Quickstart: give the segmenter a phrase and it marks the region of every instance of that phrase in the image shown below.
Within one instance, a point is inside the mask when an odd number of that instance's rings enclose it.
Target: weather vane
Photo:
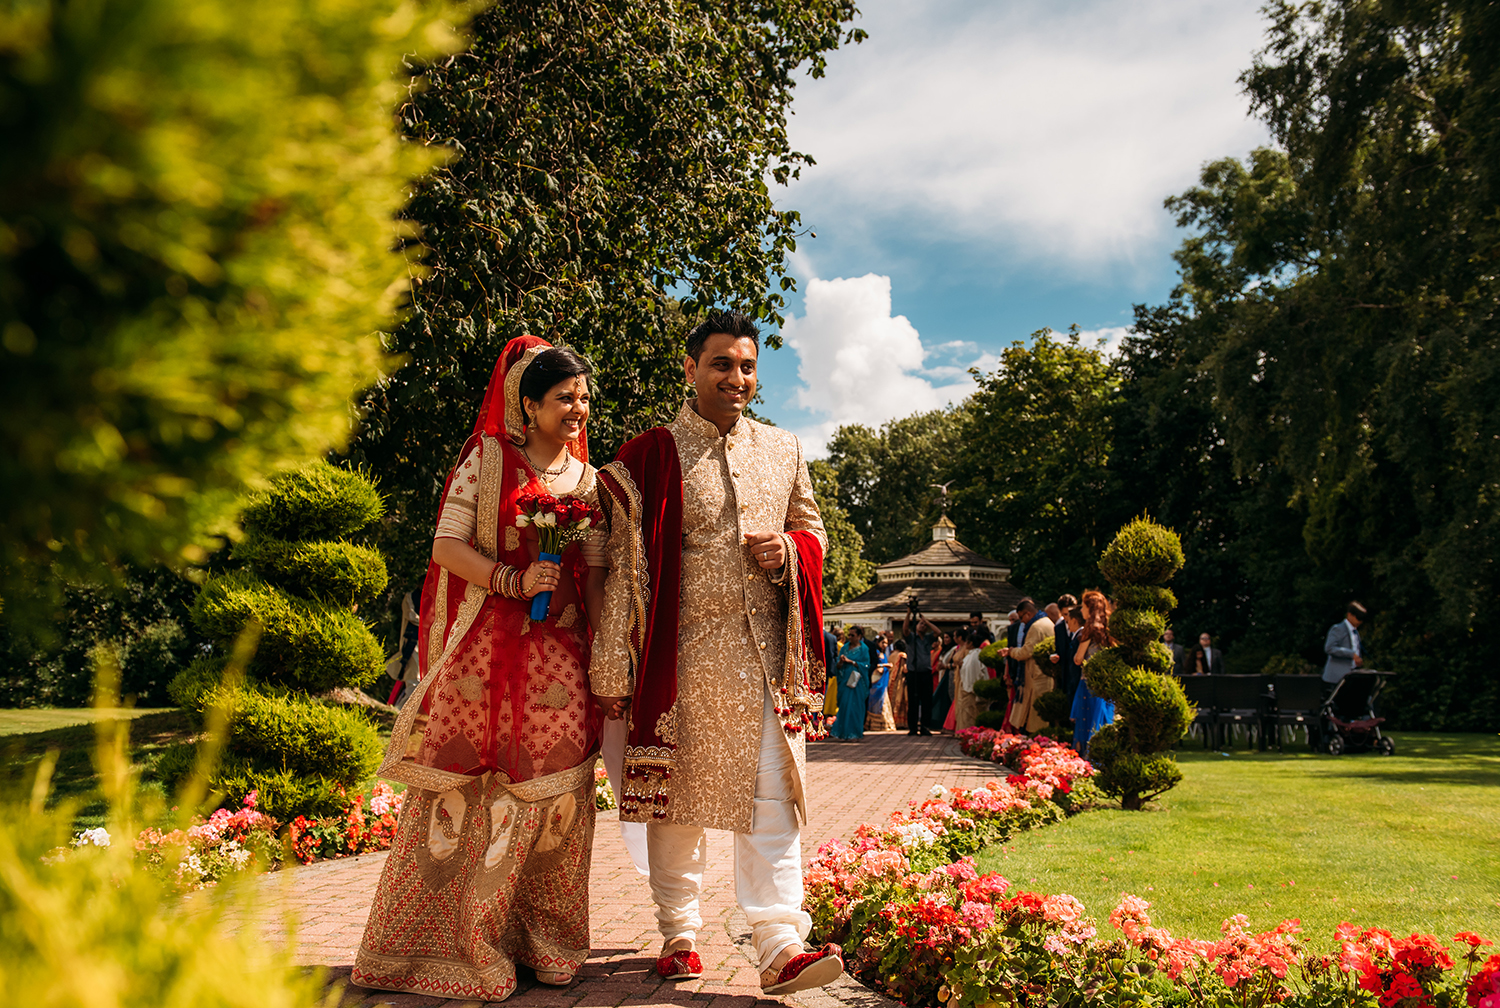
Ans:
[[[939,490],[939,494],[934,498],[934,502],[939,503],[941,510],[942,516],[946,518],[946,512],[948,504],[949,488],[954,480],[950,480],[943,483],[931,483],[930,486]]]

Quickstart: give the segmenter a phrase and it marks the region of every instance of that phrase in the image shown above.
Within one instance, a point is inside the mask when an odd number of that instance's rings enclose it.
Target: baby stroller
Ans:
[[[1363,752],[1373,749],[1383,755],[1393,755],[1395,751],[1394,740],[1382,735],[1379,727],[1385,719],[1375,715],[1374,702],[1391,673],[1372,670],[1358,670],[1349,673],[1337,683],[1321,708],[1321,735],[1323,746],[1330,755]]]

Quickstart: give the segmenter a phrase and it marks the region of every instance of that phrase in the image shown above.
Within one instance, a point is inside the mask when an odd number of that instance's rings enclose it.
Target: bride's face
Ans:
[[[571,442],[577,439],[583,431],[589,414],[590,398],[587,380],[584,376],[577,376],[562,381],[551,387],[540,402],[529,399],[525,399],[525,406],[538,432],[547,437],[564,442]]]

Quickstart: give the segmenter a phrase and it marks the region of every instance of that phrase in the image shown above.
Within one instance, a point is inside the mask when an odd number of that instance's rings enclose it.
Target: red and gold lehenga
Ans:
[[[529,619],[530,600],[507,599],[433,564],[423,593],[419,645],[423,676],[398,718],[381,775],[410,787],[353,969],[352,983],[367,987],[491,1001],[502,1000],[516,988],[515,963],[572,974],[588,956],[588,880],[595,818],[594,775],[600,720],[586,681],[592,631],[582,607],[585,549],[566,551],[563,577],[544,622]],[[510,342],[496,367],[479,421],[446,485],[438,535],[472,529],[471,545],[487,557],[523,569],[538,556],[534,531],[516,527],[518,495],[546,489],[521,451],[520,374],[548,344],[532,336]],[[585,464],[584,477],[571,495],[595,501],[594,470],[587,466],[586,441],[581,437],[571,451]]]

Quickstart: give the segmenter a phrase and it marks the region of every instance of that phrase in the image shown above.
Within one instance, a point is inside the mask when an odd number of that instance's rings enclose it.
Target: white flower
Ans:
[[[236,870],[242,870],[251,857],[251,852],[240,845],[238,841],[229,841],[221,846],[220,853],[229,860]]]
[[[522,528],[527,527],[531,522],[531,517],[523,513],[517,515],[515,523],[517,527]]]
[[[895,828],[895,832],[902,838],[902,847],[909,849],[914,847],[929,846],[937,841],[937,834],[921,823],[909,823]]]
[[[585,530],[589,528],[592,520],[591,517],[586,515],[576,523],[576,527],[580,530]]]
[[[102,827],[97,827],[82,832],[72,840],[72,845],[79,848],[92,844],[99,847],[109,848],[111,841],[110,834]]]
[[[950,803],[952,794],[944,785],[938,784],[933,786],[929,793],[931,798],[936,799],[945,803]]]
[[[534,518],[534,524],[541,526],[546,526],[550,527],[556,525],[556,515],[549,513],[538,514]]]

